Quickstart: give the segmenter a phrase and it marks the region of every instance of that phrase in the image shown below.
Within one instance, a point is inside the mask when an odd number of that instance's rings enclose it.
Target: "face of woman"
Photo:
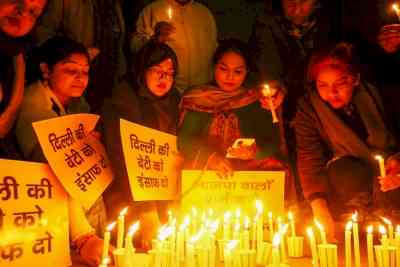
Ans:
[[[51,70],[47,69],[47,65],[44,69],[42,68],[44,79],[48,81],[50,87],[54,93],[58,96],[63,99],[69,99],[75,97],[81,97],[86,88],[88,83],[89,77],[89,65],[88,58],[83,54],[72,54],[65,59],[55,64]]]
[[[355,87],[359,83],[358,78],[355,77],[347,71],[342,69],[333,68],[328,66],[323,69],[318,73],[316,81],[317,90],[321,98],[326,102],[334,109],[340,109],[346,107],[350,103]]]
[[[282,0],[284,12],[286,17],[295,24],[300,25],[304,23],[312,13],[314,11],[316,4],[317,0]]]
[[[168,93],[171,90],[174,79],[175,71],[172,59],[169,58],[164,60],[158,64],[151,67],[146,71],[145,76],[145,80],[147,87],[151,92],[153,94],[158,97],[161,97]]]
[[[47,0],[0,0],[0,30],[9,36],[15,38],[20,37],[27,34],[33,27],[37,19],[41,14],[45,5],[46,5]]]
[[[222,90],[227,91],[232,91],[237,90],[241,86],[245,79],[247,74],[247,68],[246,63],[244,59],[240,54],[233,52],[226,52],[220,59],[217,63],[215,67],[214,77],[217,84]]]

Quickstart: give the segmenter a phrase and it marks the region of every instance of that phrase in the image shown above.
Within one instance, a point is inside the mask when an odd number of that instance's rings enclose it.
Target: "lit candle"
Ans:
[[[400,266],[400,225],[397,225],[396,229],[395,238],[396,255],[396,262],[397,266]]]
[[[288,214],[288,218],[290,222],[291,229],[291,233],[294,238],[296,236],[296,232],[295,227],[294,217],[292,213],[293,212],[289,212]]]
[[[135,251],[135,248],[133,247],[132,240],[134,235],[137,231],[139,228],[140,224],[141,223],[137,222],[133,224],[132,224],[129,229],[125,239],[125,257],[124,262],[127,263],[131,262],[132,260],[133,255]],[[128,266],[130,265],[125,265]]]
[[[352,221],[350,221],[346,224],[345,233],[345,266],[347,267],[351,267],[352,258],[351,255],[351,244],[352,226]]]
[[[307,230],[307,234],[309,238],[310,247],[312,256],[312,263],[313,267],[317,267],[318,265],[318,257],[316,243],[313,231],[311,227],[308,227]]]
[[[316,219],[314,220],[316,225],[320,232],[321,238],[322,245],[323,244],[327,244],[327,242],[326,233],[322,224]]]
[[[230,221],[231,213],[228,211],[224,213],[223,233],[223,238],[225,241],[230,239],[231,233],[230,235],[231,229],[231,225]]]
[[[258,219],[256,215],[253,220],[252,227],[251,226],[251,231],[252,239],[251,237],[252,245],[252,249],[256,249],[256,239],[257,227],[257,223]]]
[[[385,177],[386,176],[385,163],[384,158],[380,155],[376,155],[375,158],[378,161],[379,165],[380,175],[381,177]]]
[[[172,20],[173,14],[172,8],[170,6],[167,10],[168,19],[171,20]]]
[[[388,228],[388,236],[389,240],[393,240],[394,238],[394,229],[391,221],[388,219],[384,217],[381,217],[383,221],[387,224]]]
[[[355,267],[360,267],[361,263],[360,256],[360,247],[359,236],[358,221],[357,223],[358,217],[358,213],[356,212],[352,214],[353,228],[353,233],[354,241],[353,239],[354,245],[354,251],[355,263]]]
[[[126,236],[125,241],[126,245],[125,243],[126,248],[133,248],[132,240],[134,235],[137,231],[139,229],[140,223],[139,221],[131,225]]]
[[[249,238],[249,229],[250,221],[249,217],[246,216],[244,220],[244,228],[242,242],[242,246],[244,250],[248,250],[250,249],[249,242],[250,244]]]
[[[386,228],[382,225],[379,225],[379,231],[381,234],[381,243],[384,248],[386,248],[388,245],[388,240]]]
[[[128,210],[128,207],[124,207],[126,208],[122,209],[118,217],[117,224],[117,230],[118,228],[117,237],[117,249],[121,249],[123,246],[123,240],[125,233],[125,216]]]
[[[279,233],[276,233],[274,236],[272,244],[272,266],[275,267],[280,267],[280,256],[279,252],[280,240],[281,238]]]
[[[274,229],[273,220],[273,216],[272,212],[269,212],[268,215],[269,232],[270,234],[270,242],[272,243],[274,235]]]
[[[262,201],[258,200],[256,200],[256,204],[257,216],[258,219],[257,224],[257,249],[261,248],[261,245],[263,241],[263,205]]]
[[[263,96],[268,98],[269,104],[270,109],[272,114],[273,119],[273,123],[275,123],[279,122],[275,109],[273,104],[272,97],[272,93],[270,88],[268,84],[265,84],[263,89],[262,92]]]
[[[283,224],[279,232],[281,237],[280,244],[281,258],[281,262],[285,262],[287,261],[285,240],[285,236],[287,232],[288,226],[286,223],[284,226]]]
[[[116,222],[114,222],[112,223],[106,227],[106,230],[104,234],[103,246],[102,259],[103,260],[107,258],[108,258],[109,246],[110,244],[111,232],[114,228],[116,224]]]
[[[394,3],[392,6],[392,8],[394,11],[399,21],[400,21],[400,9],[397,3]]]
[[[372,225],[367,227],[367,249],[368,263],[368,267],[374,267],[374,263],[373,246],[373,227]]]

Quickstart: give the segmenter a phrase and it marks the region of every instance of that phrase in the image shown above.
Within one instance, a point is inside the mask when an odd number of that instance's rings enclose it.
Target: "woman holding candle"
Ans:
[[[126,78],[118,87],[113,90],[113,96],[105,102],[102,113],[104,138],[107,150],[112,157],[110,158],[114,172],[115,179],[104,194],[105,202],[109,216],[117,217],[120,210],[124,207],[129,206],[129,210],[126,216],[127,220],[141,219],[141,229],[137,237],[140,241],[137,247],[148,249],[161,223],[167,223],[167,201],[134,201],[135,196],[131,194],[128,177],[123,156],[120,132],[120,118],[151,128],[171,134],[176,134],[178,118],[178,107],[180,96],[174,86],[178,68],[177,58],[173,50],[165,44],[156,41],[147,43],[137,55],[134,72],[129,73]],[[178,169],[179,156],[175,155]]]
[[[346,43],[340,43],[331,48],[319,52],[312,58],[309,68],[310,87],[308,95],[302,100],[299,106],[294,123],[297,143],[298,167],[304,194],[311,204],[314,215],[320,219],[328,228],[328,232],[333,238],[334,230],[334,218],[343,214],[348,215],[356,209],[362,212],[368,208],[372,200],[374,179],[377,175],[378,166],[374,157],[377,151],[388,153],[394,148],[395,141],[385,122],[380,99],[374,87],[360,79],[360,73],[352,46]]]
[[[229,176],[233,170],[270,169],[285,170],[285,156],[280,124],[273,124],[271,112],[265,110],[270,108],[268,100],[262,98],[260,103],[261,94],[259,90],[249,89],[244,86],[251,64],[246,44],[236,39],[229,39],[221,42],[214,56],[214,81],[209,84],[190,89],[183,95],[181,103],[181,116],[178,140],[179,146],[188,161],[189,168],[206,168],[217,171],[223,177]],[[283,99],[283,92],[274,84],[270,84],[274,106],[273,109],[278,109]],[[232,146],[238,138],[254,138],[256,144]],[[225,156],[228,152],[232,158],[228,160]],[[286,196],[293,196],[292,192],[287,192]]]
[[[22,104],[21,109],[16,126],[16,133],[19,145],[27,160],[46,162],[36,136],[32,127],[32,122],[48,119],[65,115],[71,113],[75,113],[85,111],[87,106],[80,97],[85,90],[88,81],[89,61],[89,56],[86,49],[80,44],[67,38],[61,37],[55,37],[44,43],[34,55],[38,60],[35,66],[40,74],[41,78],[28,87]],[[78,201],[71,199],[68,202],[70,238],[73,246],[84,262],[92,266],[96,266],[100,263],[103,241],[95,235],[95,231],[89,223],[81,206]],[[102,226],[100,222],[105,222],[105,213],[103,201],[100,198],[86,214],[100,232]]]

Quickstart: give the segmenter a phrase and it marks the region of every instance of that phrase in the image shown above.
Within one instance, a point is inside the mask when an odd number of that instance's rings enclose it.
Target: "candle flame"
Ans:
[[[397,225],[396,228],[396,232],[400,234],[400,225]]]
[[[294,218],[293,214],[290,210],[288,214],[288,218],[291,222]]]
[[[210,228],[212,233],[214,233],[218,230],[219,224],[219,220],[215,220],[215,221],[211,223]]]
[[[235,229],[235,231],[239,231],[240,229],[240,223],[236,222],[238,223],[235,223],[234,231]]]
[[[211,208],[209,208],[208,213],[209,216],[212,217],[214,212],[215,211]]]
[[[168,17],[171,21],[172,18],[172,9],[170,6],[167,11]]]
[[[136,233],[140,226],[140,222],[138,220],[137,222],[131,225],[129,229],[128,234],[130,236],[132,236]]]
[[[196,217],[198,212],[197,211],[196,207],[193,207],[192,210],[193,217]]]
[[[373,230],[373,226],[371,225],[370,224],[367,228],[367,232],[368,234],[372,234]]]
[[[310,238],[312,238],[314,235],[312,227],[308,227],[306,230],[307,234],[309,237]]]
[[[113,222],[107,226],[106,229],[108,232],[111,232],[115,226],[116,224],[116,222]]]
[[[347,221],[346,228],[345,226],[346,231],[350,231],[352,228],[353,223],[354,222],[350,221],[348,223]]]
[[[379,225],[379,232],[383,235],[385,235],[387,233],[386,229],[383,225]]]
[[[273,216],[272,212],[268,212],[268,216],[270,220],[271,218],[272,220]]]
[[[244,220],[244,227],[245,229],[249,229],[250,225],[250,220],[248,216],[246,216]]]
[[[281,239],[281,237],[279,233],[275,233],[273,239],[272,246],[276,248],[277,247],[279,246]]]
[[[187,214],[184,218],[184,220],[182,224],[180,225],[179,230],[182,231],[184,230],[189,226],[190,222],[190,218]]]
[[[228,222],[231,216],[231,212],[229,211],[228,211],[224,213],[224,222]]]
[[[268,84],[266,84],[262,87],[265,87],[262,89],[262,93],[264,97],[268,97],[271,96],[272,92],[271,94],[271,90]]]
[[[381,218],[385,224],[386,223],[388,225],[392,225],[392,222],[388,219],[384,217],[381,217]]]
[[[352,215],[352,220],[355,224],[357,222],[358,218],[358,213],[356,210]]]
[[[101,265],[105,265],[105,266],[109,265],[111,261],[109,257],[107,257],[103,259],[101,263]]]
[[[203,235],[204,234],[204,230],[202,228],[198,233],[191,237],[190,242],[192,244],[196,243]]]
[[[257,214],[262,214],[263,210],[263,204],[261,200],[256,200],[255,204],[256,206]]]
[[[236,217],[239,218],[240,218],[241,214],[241,211],[239,207],[236,211]]]
[[[323,231],[324,229],[323,225],[317,220],[319,219],[314,219],[315,224],[320,231]]]
[[[225,248],[227,249],[225,250],[231,251],[238,245],[239,241],[237,240],[232,240],[227,243]]]
[[[381,155],[376,155],[375,158],[377,160],[379,161],[384,159],[383,158]]]
[[[125,207],[124,210],[123,208],[119,214],[119,216],[125,216],[127,214],[128,208],[129,207]]]
[[[392,5],[392,9],[396,12],[400,12],[400,11],[399,7],[397,3],[395,3]]]
[[[169,226],[167,226],[163,225],[165,226],[161,227],[159,232],[158,239],[161,241],[163,241],[169,237],[174,231],[173,227]]]
[[[288,228],[288,224],[286,224],[281,227],[280,232],[283,236],[284,235],[287,233]]]

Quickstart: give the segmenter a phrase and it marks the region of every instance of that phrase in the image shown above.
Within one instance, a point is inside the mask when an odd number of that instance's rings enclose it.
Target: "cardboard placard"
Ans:
[[[264,204],[264,211],[271,211],[275,214],[283,214],[284,210],[284,187],[285,173],[281,171],[238,171],[234,172],[233,177],[228,179],[222,179],[213,171],[189,170],[182,171],[182,196],[181,209],[184,213],[189,211],[193,207],[203,210],[211,208],[215,211],[220,212],[231,210],[241,209],[246,213],[250,214],[254,213],[255,205],[255,200],[261,200]]]
[[[104,147],[99,140],[90,133],[94,129],[99,117],[98,115],[88,114],[74,114],[33,123],[33,127],[35,131],[44,154],[55,174],[69,194],[83,205],[88,210],[112,181],[112,173],[107,155]]]
[[[132,194],[135,201],[158,200],[171,200],[177,198],[177,183],[178,171],[176,165],[176,152],[177,154],[176,136],[162,132],[121,119],[120,122],[122,146]]]
[[[68,196],[64,189],[55,177],[49,166],[45,164],[0,159],[0,267],[34,266],[50,267],[57,266],[66,266],[70,265],[69,246],[69,224],[67,203]]]

